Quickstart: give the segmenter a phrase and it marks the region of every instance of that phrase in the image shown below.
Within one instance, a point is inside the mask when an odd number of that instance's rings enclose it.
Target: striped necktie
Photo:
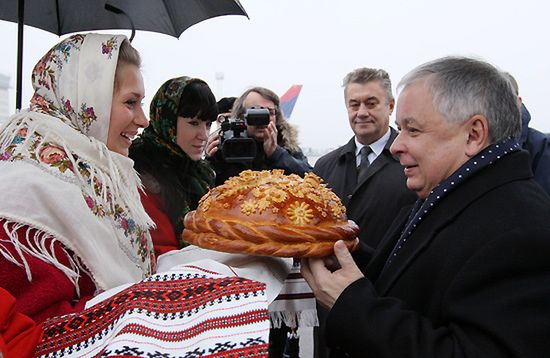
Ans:
[[[368,156],[372,151],[372,149],[368,146],[363,146],[360,151],[360,154],[361,158],[359,166],[357,168],[358,175],[357,178],[357,183],[361,183],[362,181],[366,176],[367,170],[370,164],[369,159],[368,161]]]

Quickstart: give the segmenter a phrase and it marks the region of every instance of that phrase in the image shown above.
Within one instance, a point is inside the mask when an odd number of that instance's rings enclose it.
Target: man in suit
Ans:
[[[406,178],[397,159],[390,153],[389,149],[398,133],[389,126],[389,119],[396,103],[393,97],[390,78],[387,72],[381,69],[359,68],[347,74],[343,81],[345,103],[348,114],[350,126],[355,135],[344,145],[319,158],[315,165],[314,170],[340,198],[346,207],[348,218],[356,222],[360,228],[359,236],[361,243],[375,248],[400,209],[404,206],[413,203],[416,197],[406,186]],[[362,153],[368,149],[367,160],[362,162]]]
[[[370,252],[376,247],[401,208],[416,201],[416,195],[406,187],[406,179],[399,161],[390,153],[389,149],[398,132],[389,126],[389,119],[396,104],[392,94],[391,81],[387,72],[381,69],[359,68],[346,75],[343,81],[345,103],[348,114],[349,124],[355,135],[347,143],[317,160],[314,170],[340,198],[346,207],[348,218],[356,222],[360,228],[359,236],[361,244],[365,246],[363,252]],[[318,306],[320,326],[316,331],[316,358],[323,358],[328,356],[325,346],[324,328],[327,311]],[[356,262],[361,265],[367,255],[355,255]]]
[[[419,198],[412,208],[401,213],[383,239],[367,267],[361,272],[342,242],[335,243],[335,254],[341,268],[328,270],[322,258],[302,260],[302,272],[320,302],[330,310],[327,322],[327,344],[333,348],[331,357],[438,357],[531,358],[548,356],[550,324],[550,261],[547,256],[550,251],[550,200],[533,178],[529,164],[529,157],[517,140],[521,131],[519,105],[511,86],[498,69],[482,61],[466,58],[447,57],[419,66],[404,77],[398,87],[402,89],[397,104],[396,121],[401,130],[390,151],[398,156],[407,178],[407,185]]]

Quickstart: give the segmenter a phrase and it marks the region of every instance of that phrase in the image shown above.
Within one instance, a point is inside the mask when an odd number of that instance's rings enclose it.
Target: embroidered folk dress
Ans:
[[[230,267],[218,264],[216,272],[198,263],[177,267],[170,271],[154,275],[153,248],[149,233],[152,223],[139,200],[139,180],[130,159],[108,150],[106,146],[117,57],[123,36],[89,34],[72,36],[58,44],[41,59],[33,71],[34,93],[30,109],[14,115],[0,130],[0,189],[4,193],[0,205],[0,285],[16,298],[15,311],[10,304],[7,314],[0,315],[0,328],[10,328],[14,317],[24,319],[19,313],[27,313],[40,324],[41,332],[36,333],[31,322],[27,320],[13,330],[4,329],[0,348],[3,354],[8,354],[16,342],[12,338],[16,335],[26,340],[22,357],[33,350],[33,345],[40,339],[34,350],[34,356],[58,357],[119,356],[212,356],[267,357],[269,324],[265,284],[234,275]],[[93,293],[119,291],[87,309],[81,309]],[[29,329],[30,336],[20,331],[18,327]]]
[[[35,66],[32,77],[35,91],[29,109],[12,116],[0,130],[0,186],[3,196],[0,206],[0,285],[16,297],[18,310],[39,322],[51,316],[82,310],[86,300],[96,293],[130,282],[136,282],[153,273],[153,250],[148,230],[152,223],[140,203],[138,190],[140,183],[131,160],[106,148],[118,51],[125,36],[89,34],[71,36],[52,48]]]

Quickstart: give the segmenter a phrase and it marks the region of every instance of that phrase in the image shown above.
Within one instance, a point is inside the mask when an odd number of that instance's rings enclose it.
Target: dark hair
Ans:
[[[217,102],[218,110],[218,114],[231,112],[233,106],[237,98],[235,97],[224,97]]]
[[[199,79],[191,79],[184,88],[181,95],[178,108],[178,116],[189,118],[198,117],[200,120],[212,122],[216,120],[218,112],[215,96],[213,94],[207,83]]]

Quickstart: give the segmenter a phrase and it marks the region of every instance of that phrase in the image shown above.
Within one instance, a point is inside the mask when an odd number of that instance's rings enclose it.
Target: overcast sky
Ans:
[[[358,67],[381,67],[389,72],[395,86],[404,74],[421,63],[447,55],[464,55],[484,59],[513,74],[519,82],[520,92],[533,117],[531,126],[550,133],[550,112],[548,88],[550,81],[550,5],[541,0],[505,1],[461,0],[395,0],[383,1],[361,0],[240,0],[250,17],[228,16],[207,20],[186,30],[179,39],[160,34],[138,31],[134,43],[143,56],[143,71],[147,95],[145,102],[147,108],[151,97],[166,79],[181,75],[196,76],[208,82],[217,98],[225,96],[237,96],[249,87],[258,85],[270,88],[281,95],[293,84],[302,84],[303,88],[290,121],[299,127],[301,146],[319,149],[343,145],[351,136],[343,99],[342,78],[350,71]],[[23,103],[25,108],[31,95],[30,73],[37,60],[59,40],[58,36],[25,26]],[[17,24],[0,21],[1,47],[0,72],[12,77],[11,109],[15,102],[16,49]],[[215,77],[223,72],[223,82]],[[117,31],[129,35],[130,31]]]

